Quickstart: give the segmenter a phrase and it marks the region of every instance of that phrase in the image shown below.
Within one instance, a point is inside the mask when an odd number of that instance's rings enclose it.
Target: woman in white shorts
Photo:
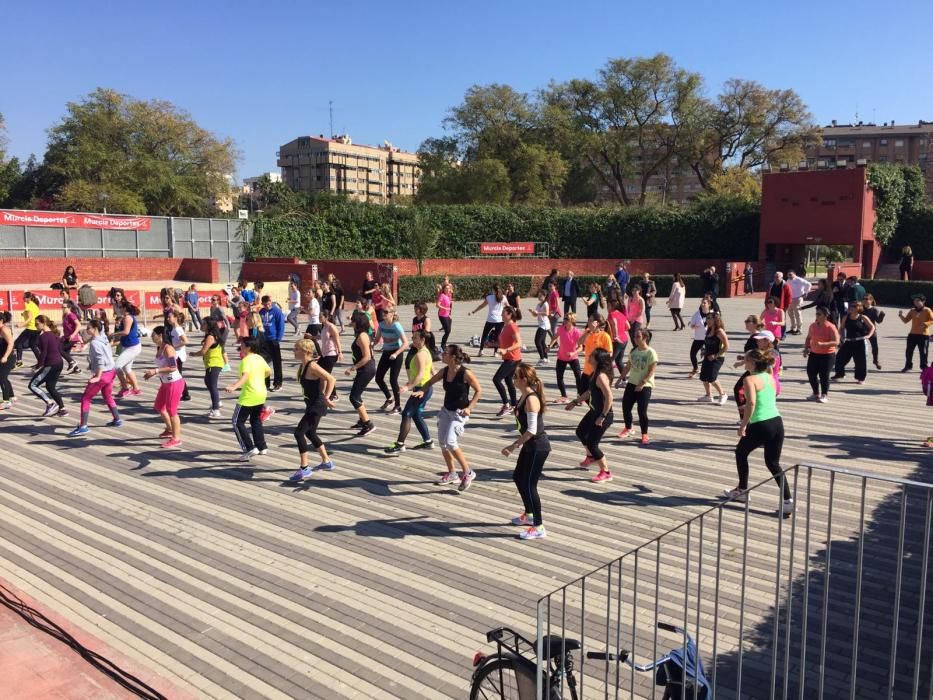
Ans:
[[[133,368],[133,363],[140,354],[142,349],[137,319],[140,310],[124,298],[121,309],[123,313],[120,324],[110,338],[113,342],[118,340],[119,352],[115,360],[115,368],[122,390],[115,396],[118,400],[130,396],[135,396],[141,393]]]
[[[481,388],[476,376],[463,365],[470,363],[470,359],[457,344],[447,345],[442,357],[445,367],[434,375],[419,391],[413,392],[412,396],[421,397],[427,388],[438,382],[442,382],[444,390],[444,403],[438,414],[438,438],[448,471],[438,479],[437,484],[451,484],[458,480],[455,470],[455,459],[461,468],[459,490],[464,491],[469,488],[475,476],[459,443],[472,410],[481,397]],[[470,389],[474,391],[471,399]]]

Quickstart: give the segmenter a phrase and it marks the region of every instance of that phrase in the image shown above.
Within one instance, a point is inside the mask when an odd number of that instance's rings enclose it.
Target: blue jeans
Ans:
[[[410,429],[410,424],[413,422],[419,433],[423,441],[427,441],[431,439],[428,427],[424,417],[424,410],[433,393],[433,388],[430,387],[424,390],[424,395],[420,398],[410,397],[407,401],[402,412],[402,423],[398,442],[403,443]]]

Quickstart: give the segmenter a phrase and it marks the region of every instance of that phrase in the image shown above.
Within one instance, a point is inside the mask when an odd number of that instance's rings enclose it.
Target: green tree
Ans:
[[[910,220],[920,214],[925,209],[925,186],[922,173],[918,166],[905,166],[894,164],[872,163],[868,169],[868,183],[874,192],[876,217],[874,227],[875,236],[882,245],[888,245],[893,239],[902,221]]]
[[[709,178],[706,189],[700,198],[721,196],[732,197],[750,203],[760,204],[761,198],[761,178],[757,173],[738,167],[729,167],[722,172],[712,174]]]
[[[219,139],[197,124],[189,114],[164,101],[140,101],[112,90],[98,89],[79,102],[69,103],[64,118],[49,130],[49,143],[43,164],[54,183],[52,191],[41,193],[52,198],[56,208],[90,210],[106,207],[109,212],[144,213],[185,216],[211,214],[213,198],[230,191],[229,179],[233,173],[237,152],[231,139]]]
[[[807,145],[819,142],[819,130],[802,100],[793,90],[768,89],[756,82],[737,79],[727,81],[715,101],[705,100],[690,128],[686,130],[678,152],[679,159],[694,171],[703,187],[709,189],[712,178],[725,173],[728,169],[753,170],[765,164],[796,163],[803,157]]]
[[[419,208],[415,208],[406,228],[405,233],[410,253],[417,260],[418,276],[423,275],[423,261],[433,254],[438,242],[440,233],[439,229],[434,226],[425,211]]]
[[[680,69],[669,56],[659,54],[651,58],[612,59],[600,70],[597,80],[576,79],[562,84],[552,84],[542,95],[548,106],[545,115],[551,132],[592,169],[619,203],[644,205],[648,201],[649,183],[654,176],[674,174],[678,167],[674,159],[685,132],[698,121],[697,112],[702,108],[700,75]]]

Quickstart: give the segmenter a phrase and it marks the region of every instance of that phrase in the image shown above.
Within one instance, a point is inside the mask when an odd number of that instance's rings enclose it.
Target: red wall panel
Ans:
[[[219,282],[219,267],[217,261],[210,259],[176,258],[0,258],[0,285],[41,285],[46,287],[54,282],[58,282],[67,264],[76,267],[80,282],[142,281],[175,280],[214,283]]]

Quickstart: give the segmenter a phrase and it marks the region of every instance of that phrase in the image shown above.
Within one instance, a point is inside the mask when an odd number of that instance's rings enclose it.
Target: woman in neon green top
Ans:
[[[201,327],[205,334],[200,348],[190,353],[191,357],[202,356],[205,368],[205,384],[209,392],[211,400],[211,407],[208,413],[208,418],[213,419],[221,418],[221,406],[219,390],[219,377],[225,364],[223,344],[223,332],[213,318],[204,318],[201,323]]]
[[[744,390],[746,398],[741,424],[738,430],[740,439],[735,449],[736,463],[739,480],[737,487],[724,493],[728,499],[744,503],[747,499],[749,468],[748,457],[756,448],[763,447],[766,466],[783,492],[782,515],[790,515],[795,509],[789,486],[780,467],[780,460],[784,439],[784,426],[776,405],[777,394],[772,373],[774,358],[770,351],[754,349],[745,354],[745,366],[749,373],[744,380]]]
[[[432,448],[433,444],[428,427],[424,419],[423,412],[432,394],[432,387],[422,388],[433,377],[433,368],[432,357],[436,347],[433,333],[422,329],[413,331],[410,349],[405,361],[409,381],[404,387],[402,393],[412,390],[424,392],[420,397],[411,396],[403,409],[399,435],[395,443],[385,449],[385,453],[390,456],[399,454],[405,450],[405,442],[413,421],[423,441],[412,449]]]

